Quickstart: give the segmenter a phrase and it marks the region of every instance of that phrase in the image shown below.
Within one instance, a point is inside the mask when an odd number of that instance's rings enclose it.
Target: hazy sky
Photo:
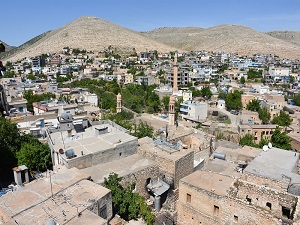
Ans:
[[[187,0],[183,1],[175,0],[150,0],[146,1],[128,0],[54,0],[47,1],[42,0],[1,0],[0,23],[1,21],[0,40],[10,45],[17,46],[44,32],[56,29],[82,16],[95,16],[113,22],[117,24],[136,31],[148,31],[160,27],[165,27],[169,26],[173,27],[196,26],[206,28],[222,24],[238,24],[250,27],[259,31],[288,30],[296,30],[300,31],[300,1],[298,0],[230,0]]]

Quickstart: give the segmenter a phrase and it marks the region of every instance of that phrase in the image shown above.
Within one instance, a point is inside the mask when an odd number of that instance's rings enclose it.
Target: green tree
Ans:
[[[45,170],[47,166],[47,168],[51,168],[52,166],[51,162],[50,149],[48,145],[40,142],[32,135],[24,135],[22,138],[23,142],[21,147],[19,151],[16,153],[16,157],[18,160],[18,165],[26,165],[30,170],[37,171]]]
[[[55,99],[55,94],[49,93],[35,94],[34,95],[32,90],[29,90],[24,92],[23,96],[27,101],[27,108],[29,111],[33,111],[33,108],[32,103],[46,100]]]
[[[294,76],[289,76],[290,80],[289,78],[289,81],[291,84],[295,82],[295,80]]]
[[[17,160],[15,156],[16,154],[19,150],[21,146],[21,140],[20,138],[21,136],[16,124],[2,117],[0,117],[0,151],[1,155],[0,160],[0,172],[3,171],[7,171],[11,172],[11,168],[17,165]]]
[[[260,104],[259,100],[255,99],[251,101],[250,101],[247,106],[247,110],[254,111],[258,112],[261,107],[260,108]]]
[[[147,124],[146,122],[141,121],[137,124],[135,124],[135,126],[134,133],[132,135],[139,138],[146,137],[146,136],[151,138],[152,136],[153,138],[153,127]]]
[[[245,146],[258,147],[258,145],[254,142],[254,138],[253,135],[249,134],[246,134],[246,135],[241,138],[240,137],[239,144],[239,145],[243,146],[247,145]]]
[[[245,84],[246,81],[244,76],[242,76],[240,80],[241,84]]]
[[[282,111],[280,111],[280,114],[274,117],[272,121],[273,124],[276,124],[280,126],[287,126],[291,125],[292,119],[289,114],[286,113]]]
[[[169,109],[169,105],[170,97],[168,96],[164,96],[162,100],[163,108],[163,110],[168,111]]]
[[[291,141],[290,137],[287,136],[287,131],[281,132],[279,127],[276,127],[276,128],[271,137],[271,142],[273,146],[279,148],[287,150],[291,150],[292,148],[290,143]]]
[[[295,105],[300,106],[300,94],[296,94],[293,98],[293,103],[294,101]]]
[[[210,99],[212,95],[212,93],[209,87],[207,86],[206,86],[202,88],[200,92],[202,97],[205,97]]]
[[[242,104],[241,97],[242,92],[241,92],[237,90],[234,91],[234,92],[227,94],[226,98],[225,99],[226,108],[229,110],[238,110],[242,108]]]
[[[104,178],[104,186],[112,191],[112,198],[113,208],[114,214],[120,215],[123,219],[127,220],[136,219],[140,216],[146,221],[147,225],[151,225],[155,222],[155,217],[152,213],[150,207],[145,203],[145,199],[137,193],[132,192],[134,188],[135,184],[133,183],[127,183],[124,189],[119,183],[123,180],[115,173],[111,173],[108,178]]]
[[[263,124],[268,124],[270,120],[270,114],[267,109],[266,107],[262,107],[264,108],[260,108],[258,111],[260,120],[261,120]]]

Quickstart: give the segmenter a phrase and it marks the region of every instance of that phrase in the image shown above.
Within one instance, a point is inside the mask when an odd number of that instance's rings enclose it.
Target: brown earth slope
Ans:
[[[250,55],[258,53],[266,54],[271,53],[278,55],[282,57],[294,59],[295,58],[300,58],[300,46],[271,36],[267,34],[253,30],[251,28],[239,25],[227,25],[227,24],[204,29],[199,28],[196,33],[194,28],[190,33],[188,29],[185,32],[184,28],[178,28],[178,31],[175,31],[168,33],[166,29],[158,29],[144,33],[143,34],[163,43],[169,45],[179,48],[179,47],[189,51],[194,50],[223,51],[231,53],[237,53],[241,55]],[[177,32],[181,33],[180,39],[177,36]]]
[[[36,42],[22,50],[15,53],[7,58],[5,60],[14,60],[23,58],[29,56],[36,56],[44,53],[61,51],[64,47],[77,48],[89,50],[99,51],[110,46],[118,49],[121,51],[131,51],[134,47],[137,51],[156,50],[159,52],[168,52],[176,49],[161,43],[160,43],[141,34],[105,20],[95,17],[81,17],[76,20],[62,27],[48,33]]]

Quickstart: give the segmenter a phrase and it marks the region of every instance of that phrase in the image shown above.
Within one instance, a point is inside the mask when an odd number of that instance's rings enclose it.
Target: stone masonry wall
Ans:
[[[269,211],[269,213],[279,218],[282,217],[282,206],[291,209],[291,212],[293,212],[296,206],[298,199],[294,196],[290,194],[274,190],[270,188],[249,183],[244,181],[238,180],[235,184],[238,190],[237,195],[238,198],[253,205],[264,209]],[[250,202],[249,198],[251,200],[251,204]]]
[[[230,197],[217,195],[217,194],[192,186],[182,181],[181,180],[179,190],[179,199],[177,208],[178,214],[178,225],[196,225],[203,224],[208,225],[233,224],[237,223],[238,224],[252,225],[271,224],[273,225],[280,224],[278,220],[269,215],[268,211],[263,209],[257,208],[242,201]],[[191,195],[190,196],[190,202],[188,202],[187,194]]]
[[[145,168],[145,169],[137,171],[137,172],[124,176],[121,182],[121,185],[126,185],[126,183],[136,183],[136,192],[138,193],[147,199],[149,196],[149,194],[146,188],[148,178],[150,178],[152,180],[156,179],[158,177],[162,176],[162,174],[160,174],[159,168],[156,164],[155,166]]]
[[[175,168],[174,185],[174,189],[176,189],[179,187],[179,183],[180,179],[192,173],[193,173],[194,167],[194,153],[195,152],[191,151],[183,157],[176,161],[175,164]]]

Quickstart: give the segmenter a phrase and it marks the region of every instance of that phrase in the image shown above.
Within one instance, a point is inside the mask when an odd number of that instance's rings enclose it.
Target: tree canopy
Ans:
[[[260,108],[258,111],[260,120],[261,120],[263,124],[268,124],[270,120],[270,114],[267,109],[266,107],[262,107],[264,108]]]
[[[147,225],[152,225],[155,221],[155,216],[152,214],[151,209],[145,202],[145,199],[137,193],[132,193],[135,185],[134,183],[127,183],[124,189],[120,183],[123,180],[115,173],[111,173],[108,178],[104,178],[104,186],[109,189],[110,189],[112,193],[112,197],[113,209],[114,214],[118,214],[122,218],[126,220],[136,219],[142,217],[146,221]]]
[[[291,141],[290,137],[287,136],[287,132],[285,131],[281,132],[279,127],[276,127],[276,128],[272,135],[271,140],[272,145],[275,147],[287,150],[291,150],[292,148],[290,143]]]
[[[19,131],[16,124],[12,122],[1,117],[0,120],[0,151],[1,155],[0,160],[0,170],[12,172],[11,171],[12,168],[18,165],[25,165],[31,170],[38,170],[42,171],[46,169],[46,164],[49,169],[52,165],[51,164],[50,150],[47,144],[43,144],[39,142],[37,138],[30,134],[26,134]]]
[[[274,117],[272,121],[273,124],[276,124],[280,126],[287,126],[291,125],[292,119],[289,114],[286,113],[282,111],[280,111],[280,114]]]
[[[260,103],[257,99],[253,99],[255,100],[250,101],[247,106],[247,110],[254,111],[258,112],[261,107],[260,108]]]
[[[239,90],[234,90],[234,92],[227,94],[225,100],[226,108],[229,110],[238,110],[242,108],[242,104],[241,97],[242,92],[238,91]]]

